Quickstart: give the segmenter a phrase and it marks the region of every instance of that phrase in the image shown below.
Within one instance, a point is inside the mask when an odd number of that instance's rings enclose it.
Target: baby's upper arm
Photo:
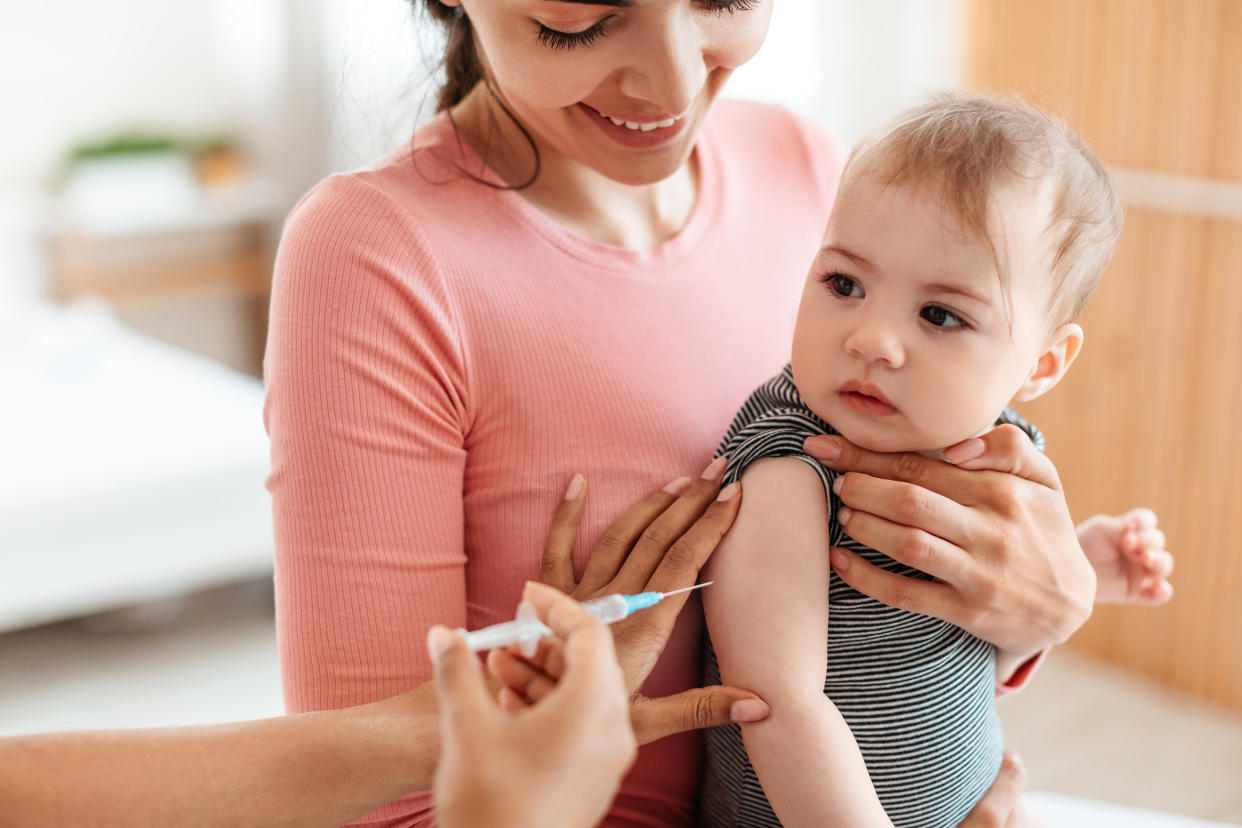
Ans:
[[[791,694],[822,693],[826,666],[829,571],[828,561],[829,527],[824,487],[816,470],[800,459],[789,457],[758,460],[743,472],[743,500],[737,519],[704,570],[703,579],[716,582],[703,593],[706,618],[723,683],[753,690],[772,703]]]

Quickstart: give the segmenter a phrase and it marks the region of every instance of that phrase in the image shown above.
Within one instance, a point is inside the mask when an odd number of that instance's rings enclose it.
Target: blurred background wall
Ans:
[[[270,603],[271,537],[259,376],[272,257],[283,217],[301,194],[331,171],[356,168],[407,139],[414,126],[433,115],[427,78],[437,44],[401,0],[205,0],[199,3],[60,0],[7,6],[0,38],[0,457],[0,633],[0,734],[45,728],[222,720],[280,711]],[[1242,450],[1231,413],[1242,403],[1242,288],[1242,1],[1225,0],[776,0],[771,33],[759,57],[737,72],[726,94],[780,102],[819,120],[849,143],[932,88],[960,87],[1019,92],[1068,118],[1113,170],[1129,209],[1123,246],[1085,318],[1087,348],[1063,386],[1026,412],[1045,429],[1076,517],[1143,504],[1156,508],[1178,562],[1175,600],[1165,608],[1102,608],[1010,709],[1007,727],[1042,787],[1242,822],[1242,609],[1242,567],[1237,528]],[[130,695],[137,676],[166,703],[150,706]],[[1194,781],[1151,782],[1170,767],[1193,768]]]

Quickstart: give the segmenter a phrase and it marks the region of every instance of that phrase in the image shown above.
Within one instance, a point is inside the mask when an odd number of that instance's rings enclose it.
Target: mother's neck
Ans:
[[[687,223],[696,203],[699,177],[694,154],[673,176],[653,184],[637,186],[620,184],[545,145],[535,134],[528,139],[519,126],[508,116],[482,82],[450,112],[463,139],[486,161],[489,170],[511,187],[526,184],[535,172],[536,147],[539,160],[538,174],[530,184],[516,191],[523,199],[574,234],[593,241],[636,250],[650,250],[676,235]]]

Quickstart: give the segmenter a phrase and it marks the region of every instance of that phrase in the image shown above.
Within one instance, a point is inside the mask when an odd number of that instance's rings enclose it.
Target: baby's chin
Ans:
[[[974,435],[958,436],[951,436],[947,439],[941,440],[932,435],[906,433],[899,429],[875,429],[843,427],[833,424],[838,433],[852,444],[866,450],[879,453],[896,453],[909,452],[941,457],[944,449]]]

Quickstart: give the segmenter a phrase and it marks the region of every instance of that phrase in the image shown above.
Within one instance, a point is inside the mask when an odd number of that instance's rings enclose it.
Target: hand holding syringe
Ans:
[[[529,658],[533,656],[541,639],[554,633],[538,617],[532,605],[523,600],[518,607],[515,620],[497,624],[475,631],[457,630],[471,649],[477,652],[519,644],[523,655]],[[614,594],[582,602],[582,606],[604,624],[611,624],[624,619],[637,610],[654,606],[667,597],[691,591],[709,585],[712,581],[665,593],[652,591],[632,595]]]

